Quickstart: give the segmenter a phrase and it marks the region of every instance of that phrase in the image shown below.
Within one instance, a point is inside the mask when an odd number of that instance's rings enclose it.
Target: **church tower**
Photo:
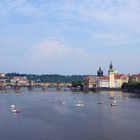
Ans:
[[[103,76],[103,72],[100,66],[98,72],[97,70],[97,75],[98,77],[102,77]]]
[[[114,88],[115,84],[115,80],[114,75],[115,75],[112,63],[112,61],[109,66],[108,77],[109,75],[109,88]]]

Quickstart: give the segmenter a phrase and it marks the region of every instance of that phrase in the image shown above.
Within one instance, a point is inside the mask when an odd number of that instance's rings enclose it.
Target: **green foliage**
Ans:
[[[82,82],[80,81],[73,81],[72,84],[73,87],[79,87],[80,86],[81,87],[82,86]]]
[[[136,89],[140,89],[140,82],[131,82],[127,83],[123,83],[122,88],[123,89],[133,90]]]
[[[56,74],[44,74],[40,75],[32,74],[27,74],[11,73],[7,73],[9,74],[5,74],[10,77],[19,76],[27,77],[27,79],[32,81],[39,82],[59,82],[57,81],[66,83],[69,82],[67,83],[72,83],[74,81],[78,81],[83,82],[84,78],[86,75],[65,75],[67,76]]]

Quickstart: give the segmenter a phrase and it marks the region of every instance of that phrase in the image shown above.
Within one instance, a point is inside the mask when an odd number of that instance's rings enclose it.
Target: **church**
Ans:
[[[103,75],[103,70],[102,72],[101,66],[97,72],[96,87],[105,88],[121,88],[122,84],[125,82],[127,83],[129,79],[129,78],[128,76],[123,74],[119,74],[119,72],[115,69],[113,67],[112,63],[110,63],[108,73],[108,75],[106,76]]]

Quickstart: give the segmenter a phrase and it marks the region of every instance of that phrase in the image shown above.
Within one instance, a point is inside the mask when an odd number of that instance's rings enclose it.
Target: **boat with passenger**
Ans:
[[[78,101],[75,106],[78,107],[83,107],[84,105],[85,104],[81,102],[83,101]]]
[[[83,107],[85,105],[82,103],[78,103],[74,106],[79,107]]]
[[[12,111],[10,112],[15,113],[20,113],[22,111],[20,109],[16,108],[10,110]]]
[[[11,109],[16,107],[15,106],[13,103],[10,107]]]
[[[117,104],[116,103],[112,103],[109,105],[113,106],[117,106]]]

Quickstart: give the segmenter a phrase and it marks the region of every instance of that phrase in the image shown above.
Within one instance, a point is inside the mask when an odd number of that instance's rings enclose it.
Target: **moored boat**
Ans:
[[[83,107],[85,105],[82,103],[78,103],[74,106],[79,107]]]
[[[11,109],[16,107],[15,106],[13,103],[10,107]]]
[[[20,109],[16,108],[10,110],[12,111],[10,112],[15,113],[20,113],[22,111]]]
[[[116,103],[112,103],[109,105],[113,106],[117,106],[117,104]]]

